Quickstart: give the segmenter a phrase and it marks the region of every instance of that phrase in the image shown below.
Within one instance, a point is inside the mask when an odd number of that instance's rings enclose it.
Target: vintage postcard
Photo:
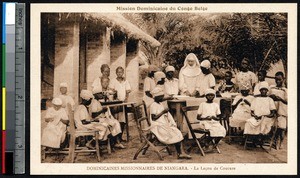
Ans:
[[[30,5],[30,71],[30,105],[31,111],[30,124],[30,174],[141,175],[237,175],[292,175],[297,173],[297,84],[297,4],[282,3],[278,4],[143,4],[43,4],[35,3]]]

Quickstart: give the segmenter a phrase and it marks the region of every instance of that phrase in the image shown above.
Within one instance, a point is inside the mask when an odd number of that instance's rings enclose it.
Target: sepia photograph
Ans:
[[[218,6],[210,6],[206,4],[157,4],[149,5],[115,4],[86,4],[82,5],[70,4],[32,4],[31,9],[31,107],[31,174],[180,174],[291,174],[296,173],[296,162],[290,158],[296,154],[297,124],[296,117],[296,106],[294,101],[288,102],[288,98],[293,98],[297,96],[294,72],[297,61],[296,56],[297,50],[295,37],[297,29],[295,22],[295,5],[282,5],[268,4],[274,8],[268,9],[266,4],[256,5],[253,11],[249,12],[247,5],[231,6],[225,11]],[[264,170],[258,173],[253,169]]]

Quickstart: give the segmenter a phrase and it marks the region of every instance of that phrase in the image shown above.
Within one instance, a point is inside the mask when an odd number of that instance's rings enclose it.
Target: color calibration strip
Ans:
[[[2,133],[1,174],[25,174],[25,4],[23,3],[5,2],[7,3],[3,3],[2,36],[2,110]]]
[[[6,45],[6,3],[3,3],[3,8],[2,13],[3,11],[2,18],[2,132],[1,136],[2,135],[1,159],[1,173],[4,174],[6,173],[6,167],[5,163],[6,159],[5,155],[6,145],[6,86],[5,88],[6,82],[5,83],[6,79]]]

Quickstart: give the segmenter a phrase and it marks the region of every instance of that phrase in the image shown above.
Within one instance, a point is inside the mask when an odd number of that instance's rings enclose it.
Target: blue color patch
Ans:
[[[5,44],[6,42],[6,4],[7,3],[3,2],[3,7],[2,5],[3,9],[2,22],[2,44]]]

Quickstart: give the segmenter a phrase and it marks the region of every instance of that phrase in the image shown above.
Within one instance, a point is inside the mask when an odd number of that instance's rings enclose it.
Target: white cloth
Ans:
[[[251,106],[251,110],[255,112],[253,113],[257,116],[261,116],[268,115],[271,113],[271,110],[276,110],[275,104],[273,100],[269,97],[257,97],[252,101]]]
[[[198,128],[205,129],[209,130],[211,138],[212,137],[224,137],[226,136],[226,132],[225,128],[221,125],[219,121],[213,120],[201,120],[199,124],[193,124],[193,128],[196,129]],[[199,105],[199,108],[197,112],[198,115],[201,115],[201,118],[212,117],[216,117],[221,114],[219,106],[217,103],[210,103],[204,102]]]
[[[102,113],[95,118],[99,119],[99,123],[106,126],[109,126],[109,130],[113,137],[121,133],[121,129],[119,121],[114,118],[111,113],[109,108],[108,107],[108,111],[104,113]],[[89,115],[92,115],[92,112],[98,112],[102,110],[103,108],[100,102],[94,99],[93,98],[91,105],[90,103],[89,111]]]
[[[77,130],[95,130],[99,132],[99,140],[106,140],[107,138],[107,134],[108,136],[110,132],[109,131],[107,125],[95,122],[91,122],[90,124],[82,124],[81,120],[91,121],[91,116],[90,116],[87,108],[83,105],[79,105],[76,109],[74,115],[75,127],[76,125]]]
[[[165,79],[165,84],[164,82],[165,90],[165,94],[168,95],[178,95],[179,91],[179,80],[177,78],[173,78],[173,80]]]
[[[273,95],[278,96],[287,101],[288,99],[288,94],[287,96],[288,91],[287,88],[283,87],[277,87],[273,85],[271,85],[270,88],[270,95],[275,94]],[[280,101],[276,101],[275,104],[277,111],[277,112],[279,115],[288,116],[287,108],[287,104],[284,104],[284,103]]]
[[[207,75],[201,74],[199,78],[199,91],[198,89],[200,96],[201,96],[205,94],[206,90],[212,87],[215,87],[216,83],[215,82],[215,78],[211,73]]]
[[[267,117],[263,116],[262,119],[258,120],[257,120],[253,117],[252,117],[246,121],[244,132],[244,134],[248,134],[255,135],[262,134],[266,135],[267,134],[271,131],[271,127],[272,127],[274,123],[274,119],[272,118]]]
[[[161,71],[158,71],[154,73],[154,79],[156,83],[162,79],[167,77],[166,76],[165,73]]]
[[[126,80],[119,81],[115,78],[112,80],[111,80],[109,88],[113,89],[117,91],[117,94],[118,100],[123,101],[125,101],[126,97],[126,91],[130,91],[131,89],[129,82]],[[123,106],[123,111],[121,111],[116,114],[115,115],[116,119],[120,122],[126,122],[125,115],[124,108]]]
[[[197,113],[197,114],[201,115],[201,118],[205,118],[211,116],[216,117],[218,117],[216,116],[221,114],[221,112],[218,104],[213,102],[214,103],[201,102],[203,103],[200,103]]]
[[[117,96],[118,100],[123,101],[126,99],[126,91],[131,90],[130,83],[126,80],[119,81],[115,78],[111,80],[109,88],[113,89],[117,91]]]
[[[65,109],[68,116],[70,115],[68,105],[69,104],[71,108],[70,108],[73,112],[75,108],[75,103],[73,98],[71,96],[64,94],[62,94],[57,97],[60,98],[62,101],[62,108],[63,108]]]
[[[148,97],[145,93],[146,91],[150,91],[150,92],[154,89],[156,85],[154,79],[152,78],[146,77],[144,81],[144,91],[143,89],[144,93],[143,100],[145,103],[147,107],[151,107],[150,106],[154,101],[154,99],[150,97]]]
[[[183,137],[181,132],[177,127],[175,122],[172,116],[169,112],[162,115],[161,117],[154,121],[153,122],[152,117],[151,115],[154,114],[156,115],[161,113],[164,109],[163,105],[161,103],[157,103],[155,102],[151,104],[150,108],[150,118],[151,124],[149,128],[147,129],[150,129],[152,133],[154,133],[156,137],[157,137],[159,141],[165,144],[172,144],[177,143],[183,140]]]
[[[260,89],[262,82],[260,81],[255,85],[253,93],[254,97],[256,95],[260,95],[261,93],[260,94]]]
[[[282,129],[286,129],[287,127],[287,120],[288,114],[287,109],[287,105],[280,101],[275,101],[275,105],[277,110],[278,115],[279,115],[277,119],[278,119],[278,127]],[[287,88],[283,87],[276,87],[275,85],[271,85],[270,88],[270,95],[273,94],[276,96],[278,96],[287,101],[288,100],[288,96],[287,95],[288,91]]]
[[[44,128],[41,141],[41,145],[54,148],[60,148],[60,144],[65,140],[66,130],[66,125],[60,121],[63,120],[69,120],[69,119],[66,112],[65,113],[65,109],[61,108],[58,110],[56,110],[52,107],[50,107],[46,112],[45,118],[53,118],[53,121],[47,123],[46,127]]]
[[[270,132],[271,128],[274,123],[274,119],[272,118],[264,117],[272,112],[270,111],[276,109],[274,102],[271,98],[267,97],[257,97],[255,98],[254,98],[251,104],[251,110],[254,111],[254,114],[259,117],[262,116],[262,119],[258,120],[257,120],[253,117],[252,117],[246,121],[245,125],[244,134],[249,134],[256,135],[261,133],[262,134],[267,134]]]
[[[242,103],[241,101],[234,111],[232,115],[233,116],[229,118],[229,125],[232,127],[241,127],[241,129],[244,129],[245,124],[247,119],[251,118],[251,105],[250,106],[243,101],[245,100],[246,100],[251,104],[252,100],[253,102],[254,97],[251,95],[249,95],[245,97],[240,94],[237,96],[236,96],[232,104],[232,105],[236,105],[239,100],[242,99],[243,99]]]
[[[199,78],[201,73],[202,75],[202,72],[200,68],[200,64],[195,54],[191,53],[190,54],[189,53],[185,59],[184,64],[179,73],[179,88],[181,91],[181,93],[188,91],[191,93],[195,92],[194,91],[199,89]],[[188,60],[193,60],[195,61],[193,66],[191,66],[188,64]]]
[[[94,97],[91,91],[87,90],[81,90],[80,95],[81,98],[85,100],[90,100],[88,99],[94,98]]]
[[[101,78],[102,77],[98,77],[93,81],[92,86],[92,92],[93,94],[98,93],[102,91]]]
[[[167,72],[173,71],[174,73],[175,69],[173,66],[167,66],[165,69],[166,73]]]
[[[251,86],[250,89],[250,93],[252,93],[253,92],[252,87],[253,86],[257,83],[258,80],[256,75],[252,72],[251,71],[243,72],[241,71],[236,74],[234,82],[239,88],[243,85],[248,86],[246,85]]]
[[[63,105],[62,104],[62,100],[59,98],[55,98],[52,100],[52,104],[59,106]]]

